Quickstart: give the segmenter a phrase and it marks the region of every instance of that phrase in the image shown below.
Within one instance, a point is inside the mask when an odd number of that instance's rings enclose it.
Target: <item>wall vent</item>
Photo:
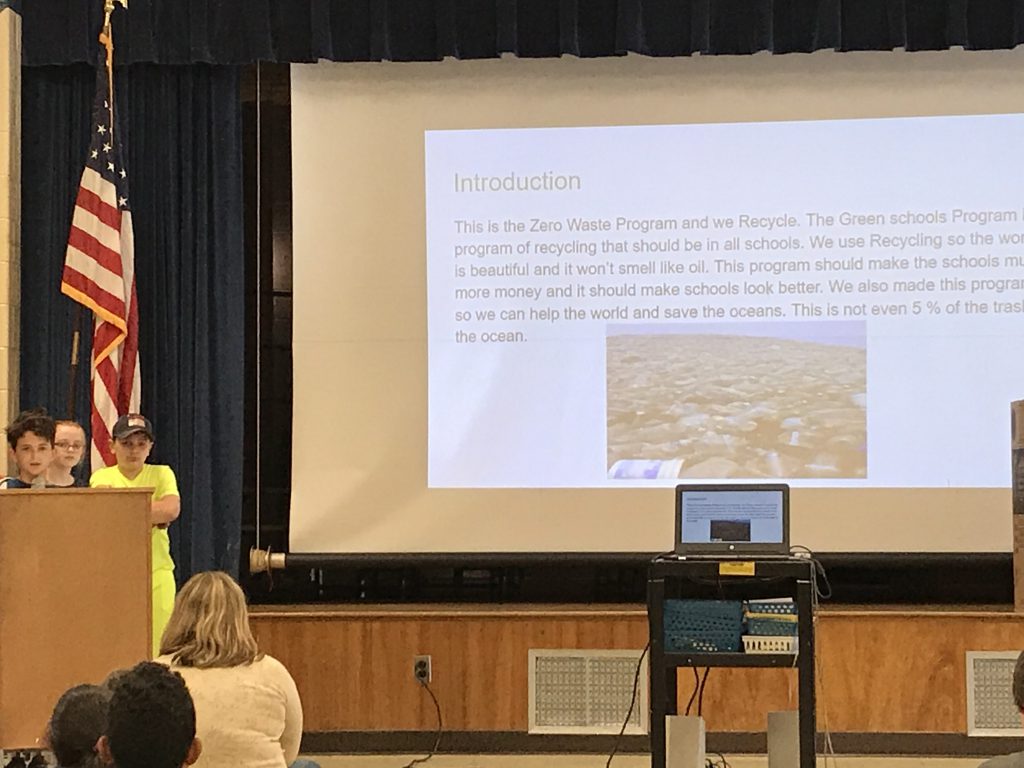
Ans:
[[[967,732],[969,736],[1003,736],[1020,737],[1024,735],[1020,713],[1014,703],[1012,693],[1012,674],[1019,651],[967,651],[966,656],[967,684]]]
[[[618,734],[630,705],[637,668],[642,650],[550,650],[530,649],[529,654],[529,733],[593,734]],[[648,663],[645,655],[639,674],[636,699],[625,734],[648,734]]]

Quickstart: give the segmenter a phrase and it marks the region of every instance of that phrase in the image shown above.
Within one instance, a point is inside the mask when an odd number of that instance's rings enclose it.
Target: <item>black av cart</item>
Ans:
[[[734,559],[659,557],[649,565],[647,592],[650,639],[650,727],[652,768],[666,768],[665,716],[677,713],[677,670],[681,667],[792,667],[798,669],[799,768],[815,768],[815,679],[813,611],[814,607],[814,564],[807,558]],[[753,600],[791,596],[796,603],[798,628],[797,653],[691,652],[665,652],[665,600],[670,599]]]

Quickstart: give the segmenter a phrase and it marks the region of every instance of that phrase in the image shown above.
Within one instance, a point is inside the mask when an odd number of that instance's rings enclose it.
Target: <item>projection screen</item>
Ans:
[[[651,552],[671,549],[675,483],[785,480],[793,487],[791,541],[822,552],[977,552],[1010,550],[1009,403],[1024,393],[1024,116],[1021,52],[953,53],[820,54],[726,58],[445,62],[433,64],[321,64],[292,66],[294,253],[294,399],[291,537],[292,552],[382,553]]]

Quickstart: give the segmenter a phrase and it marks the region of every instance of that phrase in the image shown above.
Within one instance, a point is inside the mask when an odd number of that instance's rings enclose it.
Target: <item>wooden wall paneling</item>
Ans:
[[[528,653],[531,648],[641,649],[646,643],[646,617],[614,618],[485,616],[399,618],[387,615],[346,617],[343,613],[324,620],[288,617],[270,617],[253,614],[253,627],[262,648],[285,664],[295,677],[304,705],[306,730],[313,731],[356,730],[430,730],[437,726],[433,702],[412,678],[412,656],[430,653],[433,673],[431,687],[440,703],[447,730],[525,731],[527,727]]]
[[[962,732],[965,719],[962,643],[956,635],[959,630],[952,620],[877,615],[859,617],[855,620],[823,619],[819,622],[821,639],[819,656],[822,679],[818,684],[832,731],[938,732]]]
[[[446,730],[525,731],[527,727],[528,650],[532,648],[640,649],[647,641],[647,621],[642,608],[633,607],[619,612],[545,609],[435,610],[333,612],[320,618],[279,613],[253,613],[253,625],[263,649],[280,659],[292,672],[302,693],[308,731],[432,730],[436,724],[433,705],[411,676],[412,655],[429,652],[435,676],[431,685],[441,704]],[[1010,612],[891,611],[829,611],[821,612],[817,624],[819,728],[827,724],[833,732],[924,733],[964,733],[966,725],[965,654],[967,650],[1010,650],[1024,648],[1024,617]],[[795,708],[797,677],[792,670],[713,668],[709,674],[703,710],[710,731],[763,731],[768,711]],[[692,674],[685,669],[678,672],[679,708],[684,710],[692,689]]]
[[[852,614],[823,614],[819,622],[819,654],[831,729],[838,731],[877,732],[966,732],[966,680],[965,655],[968,650],[1012,650],[1024,648],[1024,621],[1010,613],[977,614],[931,613],[900,614],[863,612]]]
[[[461,723],[476,723],[481,730],[526,730],[526,715],[525,698],[520,695],[528,686],[526,663],[519,663],[520,651],[528,644],[531,631],[537,631],[528,622],[520,620],[507,622],[480,620],[471,623],[461,657],[466,678],[463,689]]]
[[[715,667],[710,669],[706,684],[702,713],[708,731],[737,731],[756,732],[765,731],[767,726],[767,711],[796,710],[796,672],[788,669],[747,669]],[[678,712],[684,713],[694,687],[694,677],[691,669],[680,669],[678,675]],[[691,714],[697,714],[697,700],[691,710]],[[703,669],[697,671],[702,676]]]

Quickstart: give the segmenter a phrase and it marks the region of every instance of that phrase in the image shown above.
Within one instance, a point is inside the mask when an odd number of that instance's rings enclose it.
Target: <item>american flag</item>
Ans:
[[[132,224],[129,206],[127,174],[119,141],[120,130],[115,133],[108,72],[102,65],[97,72],[97,89],[92,114],[91,141],[74,208],[60,291],[93,311],[91,431],[93,469],[115,464],[110,432],[119,415],[140,410],[141,384],[138,356],[138,322]]]

